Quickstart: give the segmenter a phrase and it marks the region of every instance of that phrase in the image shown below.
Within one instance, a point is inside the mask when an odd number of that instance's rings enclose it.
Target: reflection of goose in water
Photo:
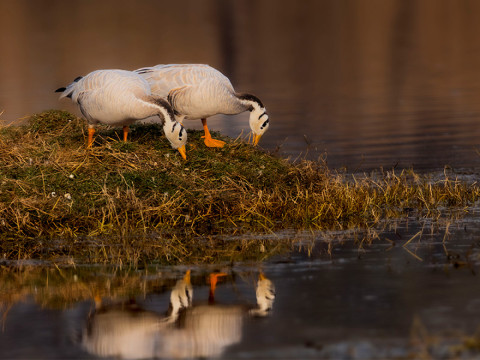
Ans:
[[[275,299],[275,289],[274,285],[271,280],[265,277],[263,273],[259,274],[259,279],[257,283],[256,292],[257,307],[252,309],[248,312],[252,315],[262,317],[266,316],[273,307],[273,303]]]
[[[178,280],[171,293],[169,307],[167,314],[167,317],[163,320],[170,323],[175,322],[178,318],[180,311],[189,307],[192,305],[193,289],[191,284],[190,273],[189,269],[182,280]]]
[[[136,359],[150,358],[155,354],[158,347],[158,334],[161,317],[154,313],[141,309],[134,303],[106,306],[101,305],[96,301],[97,305],[95,312],[88,320],[87,326],[84,330],[81,342],[84,349],[90,353],[104,357],[138,358]]]
[[[248,307],[243,305],[220,305],[212,302],[215,290],[216,276],[211,277],[210,288],[210,298],[208,304],[202,305],[192,305],[192,287],[189,270],[182,280],[178,280],[171,293],[169,309],[166,317],[155,312],[143,310],[133,302],[112,306],[105,306],[96,300],[96,311],[90,316],[82,338],[82,345],[85,350],[97,356],[139,359],[144,358],[179,358],[212,357],[221,355],[226,348],[241,341],[244,316],[266,316],[272,307],[275,295],[273,283],[261,273],[256,288],[257,305]]]

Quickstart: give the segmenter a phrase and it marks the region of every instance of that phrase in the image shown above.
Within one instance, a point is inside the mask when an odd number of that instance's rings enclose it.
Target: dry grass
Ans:
[[[443,210],[465,208],[472,205],[480,195],[478,184],[469,184],[446,177],[435,181],[410,171],[379,173],[359,179],[348,175],[330,171],[324,164],[306,161],[293,164],[240,141],[220,137],[228,143],[223,149],[208,149],[203,144],[200,132],[190,131],[186,162],[169,146],[158,125],[136,126],[127,143],[120,141],[118,130],[100,129],[92,149],[85,150],[85,122],[66,112],[49,111],[32,116],[27,127],[0,127],[0,252],[7,258],[23,258],[51,256],[78,256],[99,260],[103,251],[105,261],[117,256],[131,260],[158,258],[155,254],[173,258],[193,253],[200,243],[191,244],[187,239],[199,235],[253,231],[271,231],[281,228],[345,229],[355,227],[368,228],[387,218],[399,218],[412,211],[437,218]],[[108,239],[108,235],[122,236],[123,245],[96,239],[93,247],[82,240],[84,236]],[[144,242],[138,246],[129,245],[133,241]],[[60,244],[52,239],[62,238]],[[101,249],[108,245],[108,253]]]

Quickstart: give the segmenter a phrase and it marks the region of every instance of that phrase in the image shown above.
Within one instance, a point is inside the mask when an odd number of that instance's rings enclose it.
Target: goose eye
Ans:
[[[184,128],[182,125],[179,132],[179,140],[181,141],[182,139]]]
[[[263,129],[269,124],[269,119],[268,119],[261,125],[260,129],[264,130]]]

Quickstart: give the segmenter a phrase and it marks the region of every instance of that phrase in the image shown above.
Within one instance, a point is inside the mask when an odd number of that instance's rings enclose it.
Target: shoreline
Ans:
[[[133,126],[128,143],[121,141],[118,129],[99,128],[92,149],[85,149],[86,124],[84,120],[64,111],[51,110],[31,116],[28,125],[16,127],[0,127],[0,234],[0,251],[14,257],[19,255],[11,246],[22,247],[27,254],[31,242],[38,238],[74,240],[81,237],[103,236],[124,238],[154,232],[171,237],[182,237],[253,232],[264,233],[286,228],[326,230],[355,228],[368,229],[387,219],[401,218],[413,214],[438,218],[450,210],[466,210],[480,198],[480,186],[475,182],[464,182],[445,174],[443,178],[432,179],[426,174],[418,175],[413,170],[383,171],[360,177],[329,170],[325,164],[311,161],[289,162],[239,140],[233,140],[215,133],[215,137],[227,142],[225,148],[213,149],[204,146],[200,131],[188,130],[187,162],[168,145],[158,124]]]

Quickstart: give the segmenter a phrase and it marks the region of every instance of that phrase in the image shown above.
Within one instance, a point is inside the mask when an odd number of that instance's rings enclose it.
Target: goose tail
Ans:
[[[79,76],[70,84],[66,87],[61,87],[54,91],[56,92],[60,92],[61,94],[59,98],[61,99],[65,97],[72,98],[72,95],[79,80],[83,78],[80,76]]]

